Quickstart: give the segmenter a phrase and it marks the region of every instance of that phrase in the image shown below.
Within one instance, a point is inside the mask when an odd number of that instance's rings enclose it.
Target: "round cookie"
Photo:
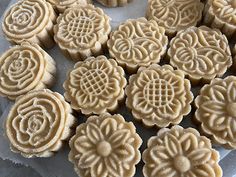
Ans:
[[[131,2],[133,0],[95,0],[98,2],[107,7],[111,7],[124,6]]]

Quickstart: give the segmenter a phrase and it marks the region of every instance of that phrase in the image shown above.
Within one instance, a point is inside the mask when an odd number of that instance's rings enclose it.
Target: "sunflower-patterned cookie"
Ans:
[[[132,1],[133,0],[95,0],[98,2],[107,7],[111,7],[124,6],[128,4],[128,3]]]

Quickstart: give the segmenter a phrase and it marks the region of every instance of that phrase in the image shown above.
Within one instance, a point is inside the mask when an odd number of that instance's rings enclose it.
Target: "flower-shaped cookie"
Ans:
[[[7,136],[10,141],[12,151],[17,153],[21,153],[25,157],[29,158],[34,157],[48,157],[52,155],[61,148],[63,141],[68,139],[71,133],[70,128],[75,122],[75,120],[71,113],[72,111],[69,104],[65,102],[63,96],[58,93],[50,91],[51,90],[44,90],[36,91],[32,91],[23,96],[19,97],[16,102],[11,109],[7,118],[6,123],[6,132]]]
[[[177,36],[171,40],[170,45],[168,52],[168,56],[170,59],[170,64],[178,69],[182,70],[190,79],[194,83],[198,82],[201,80],[205,82],[210,82],[213,78],[222,76],[226,71],[232,64],[232,58],[227,38],[217,29],[212,29],[202,26],[198,28],[196,27],[192,27],[182,31],[178,32]]]
[[[160,66],[156,64],[154,64],[147,68],[141,67],[136,74],[130,77],[129,84],[126,88],[125,92],[127,96],[126,103],[127,107],[131,109],[133,115],[137,120],[141,120],[146,126],[150,127],[155,125],[158,127],[166,127],[172,124],[179,124],[182,120],[184,115],[186,115],[190,112],[191,108],[190,104],[193,100],[193,96],[190,90],[190,82],[186,79],[184,79],[184,73],[179,70],[175,70],[169,65]]]
[[[213,149],[210,141],[207,137],[201,136],[198,131],[192,128],[184,129],[179,126],[175,126],[170,129],[165,128],[160,130],[157,136],[151,137],[148,142],[148,148],[144,152],[142,157],[145,164],[143,170],[144,177],[208,177],[222,177],[222,172],[221,168],[218,163],[219,159],[219,153]]]
[[[197,109],[195,113],[195,118],[200,125],[203,132],[212,137],[215,142],[222,145],[227,148],[236,149],[236,76],[230,76],[224,79],[215,79],[208,85],[204,86],[201,90],[200,95],[196,98],[195,103]]]
[[[157,23],[154,20],[148,21],[144,18],[138,18],[140,19],[128,20],[123,24],[118,27],[118,29],[111,33],[108,43],[109,52],[112,57],[115,58],[118,63],[124,67],[125,67],[131,72],[135,70],[140,66],[148,66],[153,63],[159,63],[160,59],[165,53],[167,48],[168,40],[167,36],[165,36],[165,30],[163,27],[159,27]]]
[[[149,0],[148,3],[147,16],[148,20],[155,20],[159,25],[164,27],[166,31],[166,33],[170,36],[172,36],[177,32],[181,30],[187,29],[187,28],[192,26],[196,26],[199,21],[201,20],[202,16],[202,12],[204,8],[204,4],[199,1],[201,0]]]
[[[49,87],[51,86],[54,80],[54,76],[56,71],[55,61],[42,49],[36,44],[32,44],[25,42],[20,45],[15,46],[6,51],[0,58],[0,95],[6,97],[13,100],[19,96],[25,94],[31,90],[37,90]]]
[[[64,54],[69,57],[75,60],[79,60],[84,59],[92,55],[98,55],[102,53],[108,39],[108,36],[111,30],[110,24],[110,18],[105,14],[101,8],[97,8],[92,5],[88,4],[83,6],[76,6],[72,8],[67,9],[64,13],[59,16],[57,20],[57,25],[55,25],[54,30],[55,34],[54,38],[56,42],[59,46]]]
[[[234,0],[208,0],[204,11],[204,23],[213,27],[216,28],[220,29],[226,36],[230,37],[236,35],[236,1]]]
[[[68,77],[64,84],[65,94],[66,100],[70,102],[73,109],[80,111],[84,114],[92,114],[90,113],[99,114],[104,113],[108,111],[114,111],[118,106],[118,101],[123,100],[124,96],[124,88],[127,82],[124,76],[124,70],[112,59],[108,59],[104,56],[100,56],[96,58],[93,57],[89,58],[84,61],[76,63],[73,70],[68,74]]]
[[[29,41],[29,42],[38,44],[44,47],[50,47],[54,44],[53,39],[53,24],[56,20],[56,16],[54,11],[52,7],[49,3],[44,0],[20,0],[15,4],[10,7],[6,12],[3,19],[2,28],[5,35],[8,41],[14,44],[20,44],[24,41]]]
[[[140,161],[141,157],[139,150],[139,148],[142,144],[142,140],[136,132],[135,126],[130,122],[126,122],[124,118],[120,115],[103,114],[99,116],[92,116],[88,118],[87,122],[82,124],[77,127],[76,134],[71,138],[70,142],[70,146],[71,150],[69,154],[69,160],[74,164],[74,168],[80,177],[130,177],[134,176],[135,172],[135,165]]]
[[[128,4],[128,3],[132,1],[133,0],[97,0],[98,2],[105,6],[110,7],[124,6]]]

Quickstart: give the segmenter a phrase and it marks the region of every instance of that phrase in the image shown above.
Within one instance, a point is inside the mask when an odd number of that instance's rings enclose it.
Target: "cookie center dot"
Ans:
[[[227,106],[227,111],[230,116],[235,117],[236,117],[236,103],[229,103]]]
[[[101,156],[106,157],[111,153],[112,149],[111,145],[107,141],[103,141],[99,143],[97,147],[97,153]]]
[[[174,159],[174,165],[176,169],[177,170],[183,173],[188,171],[191,167],[191,166],[190,162],[188,158],[183,156],[178,156],[178,157]]]

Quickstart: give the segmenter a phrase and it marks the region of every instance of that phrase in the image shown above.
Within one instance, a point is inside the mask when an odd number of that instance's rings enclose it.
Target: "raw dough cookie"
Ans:
[[[86,58],[92,55],[98,55],[102,53],[106,45],[107,39],[108,41],[108,36],[111,30],[110,24],[110,18],[105,14],[101,8],[97,8],[92,5],[86,5],[84,6],[78,6],[65,10],[65,12],[58,17],[57,21],[57,25],[55,25],[54,30],[55,34],[54,38],[56,42],[59,46],[64,54],[74,60],[81,60]]]
[[[44,90],[36,91],[32,91],[23,96],[19,97],[16,102],[11,109],[6,121],[6,132],[7,136],[10,141],[12,151],[17,153],[21,153],[25,157],[29,158],[34,157],[47,157],[51,156],[62,147],[62,141],[68,139],[71,133],[70,128],[75,122],[75,118],[71,114],[72,111],[69,104],[65,102],[63,96],[58,93],[46,89]]]
[[[138,19],[128,20],[124,23],[118,27],[118,29],[111,33],[108,43],[109,52],[112,57],[116,59],[116,60],[122,67],[126,67],[129,72],[136,71],[139,66],[148,66],[153,63],[158,63],[162,57],[166,52],[167,48],[168,40],[167,36],[165,34],[165,29],[159,26],[154,20],[148,21],[144,18],[140,18]]]
[[[170,45],[168,52],[168,56],[170,60],[170,64],[178,69],[182,70],[189,78],[194,84],[198,83],[200,81],[206,82],[210,82],[213,78],[217,77],[221,77],[232,64],[232,58],[227,38],[217,29],[212,29],[202,26],[198,28],[196,27],[192,27],[182,31],[178,32],[177,36],[171,40]]]
[[[71,150],[69,154],[69,160],[74,164],[74,168],[77,174],[81,177],[125,177],[130,177],[134,176],[136,170],[135,165],[140,161],[141,157],[139,150],[139,148],[142,144],[142,140],[136,132],[136,128],[132,122],[126,122],[124,118],[120,115],[103,114],[99,116],[92,116],[88,118],[87,122],[82,124],[77,127],[76,133],[69,142]]]
[[[127,96],[126,103],[127,107],[132,110],[132,114],[137,120],[141,120],[146,126],[150,127],[155,125],[158,127],[166,127],[172,124],[179,124],[182,120],[184,115],[187,115],[191,110],[191,105],[189,104],[193,101],[193,96],[190,90],[190,82],[186,79],[184,79],[184,73],[179,70],[175,70],[169,65],[160,66],[156,64],[154,64],[147,68],[141,67],[136,74],[130,77],[129,84],[125,91]]]
[[[186,29],[191,26],[196,26],[199,21],[201,20],[202,16],[202,12],[204,8],[204,4],[199,1],[201,0],[149,0],[148,3],[147,16],[148,20],[156,20],[159,25],[164,27],[166,29],[166,33],[170,36],[174,36],[176,32]]]
[[[118,106],[118,101],[123,100],[125,96],[124,91],[127,82],[124,76],[124,70],[112,59],[108,59],[104,56],[100,56],[96,58],[91,57],[83,61],[76,63],[73,70],[69,72],[67,79],[63,85],[65,90],[65,96],[66,100],[70,102],[73,109],[80,111],[84,114],[99,114],[104,113],[108,111],[114,111]]]
[[[222,177],[222,170],[218,163],[219,159],[219,154],[216,150],[212,149],[211,143],[209,139],[205,137],[200,135],[198,131],[192,128],[183,129],[183,128],[179,126],[175,126],[170,129],[164,128],[159,131],[157,136],[151,137],[148,142],[148,148],[144,152],[142,157],[145,164],[143,169],[143,173],[145,177],[206,177]]]
[[[230,76],[224,79],[215,79],[208,85],[206,85],[201,89],[200,94],[196,99],[195,102],[197,109],[195,113],[195,117],[198,123],[200,123],[202,131],[208,135],[210,135],[216,143],[220,144],[227,148],[236,149],[236,76]]]
[[[6,97],[13,100],[19,96],[25,94],[31,90],[37,90],[49,87],[53,84],[54,78],[56,71],[55,61],[42,49],[36,44],[32,44],[25,42],[20,45],[15,46],[6,51],[0,58],[0,95]]]
[[[124,6],[128,4],[128,3],[132,1],[133,0],[97,0],[98,2],[105,6],[110,7]]]
[[[46,48],[52,47],[54,43],[53,40],[53,24],[56,20],[56,16],[54,11],[52,7],[49,3],[44,0],[20,0],[15,4],[10,7],[5,14],[3,19],[2,28],[7,40],[13,44],[21,44],[24,40],[29,42],[38,44],[43,47],[48,47]]]

